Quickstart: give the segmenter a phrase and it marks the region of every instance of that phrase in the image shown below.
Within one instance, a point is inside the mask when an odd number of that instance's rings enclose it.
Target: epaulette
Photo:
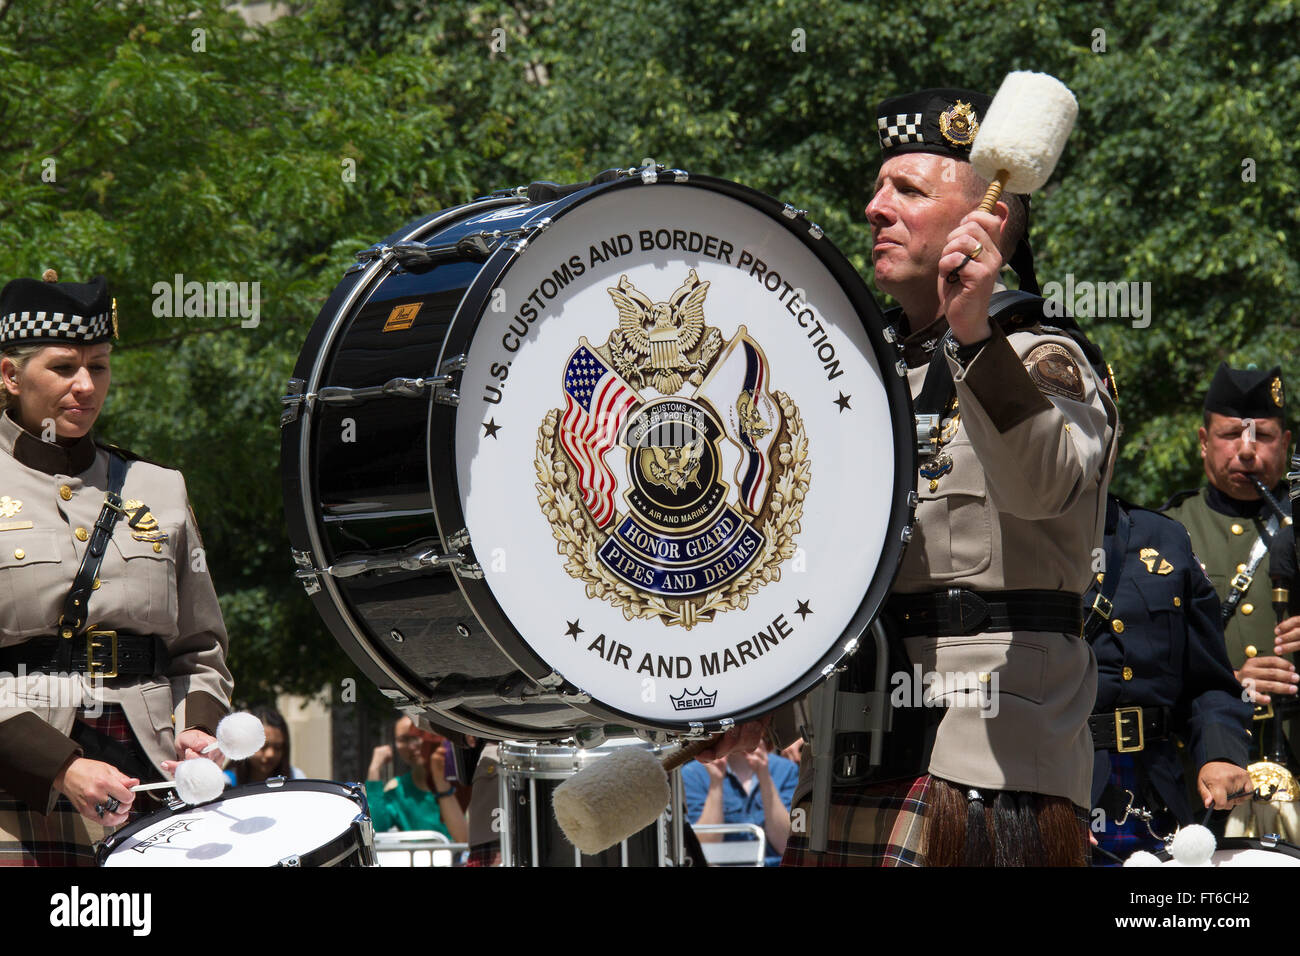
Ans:
[[[1107,495],[1114,499],[1122,509],[1128,512],[1141,511],[1171,522],[1182,527],[1180,522],[1168,515],[1162,513],[1162,509],[1155,509],[1135,504],[1114,494]]]
[[[1185,500],[1200,493],[1200,488],[1194,488],[1177,492],[1155,511],[1160,512],[1164,512],[1180,504]]]
[[[95,438],[96,445],[119,456],[127,461],[139,461],[169,470],[177,470],[170,466],[162,464],[116,444]]]
[[[1018,290],[1003,290],[992,295],[989,307],[990,321],[996,321],[1006,334],[1020,331],[1069,337],[1077,344],[1091,366],[1099,382],[1109,383],[1111,373],[1100,349],[1088,338],[1072,316],[1064,312],[1060,315],[1048,315],[1046,311],[1047,301],[1040,296]]]

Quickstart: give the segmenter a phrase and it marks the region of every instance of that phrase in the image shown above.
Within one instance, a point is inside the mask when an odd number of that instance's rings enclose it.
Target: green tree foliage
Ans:
[[[867,6],[811,0],[770,0],[719,5],[702,0],[332,1],[301,5],[265,27],[251,27],[216,0],[40,3],[0,0],[0,275],[33,275],[52,265],[70,279],[104,272],[117,294],[124,330],[104,434],[186,472],[233,638],[232,660],[243,695],[314,690],[350,671],[290,574],[278,479],[278,399],[310,324],[352,254],[417,215],[533,178],[573,181],[645,158],[736,180],[803,207],[866,274],[869,243],[862,213],[877,166],[873,106],[880,98],[920,86],[964,85],[994,90],[1005,71],[1030,68],[1059,75],[1080,97],[1080,119],[1055,178],[1034,200],[1033,233],[1041,280],[1150,282],[1150,325],[1135,329],[1131,317],[1083,319],[1117,371],[1127,432],[1114,487],[1149,505],[1199,480],[1194,434],[1201,395],[1218,361],[1292,364],[1297,318],[1297,152],[1300,14],[1294,0],[1107,4],[938,2]],[[239,319],[155,315],[155,286],[179,274],[200,281],[260,282],[260,325],[241,329]]]

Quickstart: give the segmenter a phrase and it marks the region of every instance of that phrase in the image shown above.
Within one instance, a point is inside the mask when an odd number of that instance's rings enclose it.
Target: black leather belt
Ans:
[[[1120,753],[1139,752],[1148,743],[1165,740],[1169,738],[1169,709],[1163,706],[1151,707],[1131,706],[1094,714],[1089,717],[1089,725],[1093,737],[1095,750],[1110,750]]]
[[[159,659],[157,638],[151,635],[139,635],[93,628],[70,640],[54,636],[34,637],[20,644],[0,649],[0,667],[13,672],[21,664],[28,673],[85,672],[88,677],[148,676],[156,673]],[[63,649],[72,644],[70,665],[63,659]]]
[[[1033,631],[1080,635],[1082,622],[1080,595],[1061,591],[1028,590],[976,592],[958,587],[945,590],[918,594],[894,594],[886,602],[885,611],[904,637],[969,635],[986,632]]]

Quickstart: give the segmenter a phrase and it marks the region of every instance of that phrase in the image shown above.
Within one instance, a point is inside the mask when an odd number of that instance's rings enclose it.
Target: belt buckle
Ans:
[[[1231,589],[1238,591],[1244,595],[1251,585],[1253,581],[1253,575],[1244,572],[1240,572],[1232,578],[1230,585]]]
[[[92,628],[86,632],[86,646],[87,660],[86,671],[87,677],[92,679],[96,676],[106,679],[118,678],[118,633],[114,630],[101,630]],[[110,646],[110,657],[111,663],[108,670],[104,670],[104,664],[95,661],[95,649]],[[108,638],[108,645],[103,643],[96,638]]]
[[[1142,709],[1139,705],[1129,707],[1117,708],[1114,715],[1117,753],[1129,753],[1144,750],[1144,737]],[[1136,717],[1137,741],[1136,746],[1127,744],[1123,728],[1125,717]]]

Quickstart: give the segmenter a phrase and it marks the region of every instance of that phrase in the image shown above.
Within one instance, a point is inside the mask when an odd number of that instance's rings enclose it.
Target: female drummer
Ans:
[[[84,865],[93,863],[91,845],[143,804],[129,788],[174,767],[173,761],[197,756],[212,742],[216,722],[227,712],[232,680],[224,660],[227,638],[181,474],[96,442],[90,432],[105,403],[110,381],[110,341],[116,333],[113,305],[102,276],[84,284],[59,283],[51,270],[44,281],[17,278],[0,291],[0,582],[0,865]]]

